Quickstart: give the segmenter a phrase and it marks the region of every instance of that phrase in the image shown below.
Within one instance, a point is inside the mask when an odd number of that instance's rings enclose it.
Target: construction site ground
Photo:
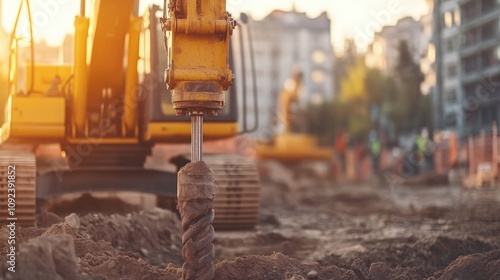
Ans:
[[[261,193],[262,203],[259,225],[254,230],[225,232],[217,230],[215,243],[217,259],[215,280],[235,279],[275,280],[289,279],[500,279],[500,189],[468,189],[457,186],[430,186],[426,185],[390,186],[383,184],[338,184],[327,178],[291,178],[291,174],[284,173],[277,177],[289,179],[280,181],[264,179]],[[1,268],[0,279],[144,279],[180,279],[182,262],[180,221],[175,213],[154,208],[154,197],[134,194],[100,196],[90,195],[67,197],[53,203],[38,217],[38,227],[17,228],[17,241],[20,245],[15,273],[6,273],[6,253],[0,254]],[[4,226],[0,231],[0,252],[7,252],[8,229]]]

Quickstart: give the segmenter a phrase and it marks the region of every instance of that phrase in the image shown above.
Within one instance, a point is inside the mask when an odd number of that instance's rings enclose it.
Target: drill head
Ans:
[[[182,251],[184,260],[183,269],[183,280],[212,280],[215,274],[214,264],[215,252],[214,247],[212,243],[214,239],[214,229],[212,224],[214,217],[213,202],[215,195],[215,177],[213,172],[204,161],[193,163],[189,163],[178,172],[178,209],[180,213],[184,232],[182,239],[183,246]]]

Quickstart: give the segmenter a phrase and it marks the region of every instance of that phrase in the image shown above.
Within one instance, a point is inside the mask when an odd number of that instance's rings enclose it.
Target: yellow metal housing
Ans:
[[[125,129],[126,135],[133,135],[137,125],[137,97],[138,75],[137,69],[139,57],[140,35],[142,27],[142,18],[132,18],[129,26],[128,53],[128,66],[126,72],[125,104],[124,108],[123,125]]]
[[[223,107],[223,91],[227,90],[233,80],[233,75],[229,67],[229,42],[234,26],[234,22],[226,11],[226,0],[189,1],[185,0],[171,0],[169,4],[169,14],[163,26],[164,30],[168,30],[169,34],[167,38],[169,60],[166,75],[167,87],[173,91],[173,105],[179,114],[185,114],[189,110],[196,111],[200,110],[205,111],[210,115]],[[206,96],[202,97],[193,93],[201,93]]]
[[[138,140],[135,138],[127,138],[123,137],[111,138],[105,138],[99,135],[95,135],[91,132],[88,136],[80,138],[67,138],[66,141],[67,143],[72,144],[86,143],[89,142],[95,145],[102,144],[138,144]]]
[[[10,138],[15,141],[59,141],[65,138],[65,101],[63,97],[47,97],[33,94],[27,97],[17,96],[10,96],[8,101],[7,112],[7,121],[3,124],[1,134],[2,142]]]
[[[71,77],[71,66],[53,65],[35,65],[34,85],[31,88],[32,67],[29,63],[26,67],[26,77],[28,77],[26,80],[26,88],[28,89],[32,88],[36,91],[44,93],[52,86],[54,81],[57,76],[60,80],[60,86]]]
[[[154,123],[154,122],[148,124],[147,134],[145,135],[146,141],[176,143],[185,143],[190,141],[191,133],[191,127],[190,123],[184,122],[170,122]],[[236,136],[238,132],[238,124],[233,122],[206,122],[204,125],[204,139],[209,140],[214,140],[223,139]]]
[[[87,114],[87,97],[88,79],[87,56],[87,42],[89,27],[89,19],[82,16],[77,16],[75,20],[75,48],[74,83],[74,90],[72,106],[73,124],[76,130],[77,131],[81,132],[85,131]]]
[[[285,133],[277,135],[276,136],[273,144],[256,144],[256,154],[258,158],[275,159],[285,161],[316,160],[330,160],[333,154],[331,148],[323,148],[318,146],[316,137],[304,134]]]

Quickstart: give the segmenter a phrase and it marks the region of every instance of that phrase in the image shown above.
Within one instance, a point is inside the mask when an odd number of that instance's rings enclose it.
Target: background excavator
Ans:
[[[256,146],[256,153],[258,158],[265,159],[273,159],[288,162],[307,160],[327,160],[332,158],[332,150],[328,148],[323,148],[318,145],[317,138],[309,134],[297,132],[293,129],[293,123],[295,115],[291,107],[299,101],[302,85],[302,72],[296,69],[292,75],[285,83],[279,95],[279,101],[277,111],[279,126],[283,131],[276,134],[270,143],[261,143]]]
[[[257,143],[256,148],[256,155],[262,168],[266,167],[266,163],[286,165],[288,170],[292,170],[295,177],[301,176],[303,174],[307,177],[320,175],[313,170],[311,174],[311,169],[319,163],[323,166],[332,159],[332,149],[327,147],[321,147],[316,137],[306,133],[296,131],[293,124],[298,114],[292,110],[292,106],[297,104],[300,98],[302,87],[302,73],[297,67],[294,71],[290,78],[285,82],[279,95],[279,100],[277,108],[277,120],[280,128],[280,132],[276,133],[271,141]],[[330,167],[322,168],[326,170]]]
[[[233,56],[221,50],[220,57],[213,57],[203,45],[207,40],[223,50],[229,42],[229,34],[224,35],[224,28],[232,32],[234,23],[229,16],[214,20],[212,35],[189,36],[189,33],[205,32],[203,25],[190,24],[198,19],[188,18],[197,12],[196,1],[169,1],[168,10],[177,17],[175,23],[165,18],[167,12],[154,5],[142,16],[138,15],[138,0],[106,0],[92,1],[92,9],[85,0],[81,1],[80,13],[75,20],[74,65],[37,65],[33,57],[34,50],[33,33],[30,39],[31,59],[24,68],[19,61],[19,39],[16,30],[23,7],[27,8],[31,23],[29,0],[22,0],[17,19],[10,37],[9,54],[8,87],[0,89],[8,95],[4,121],[0,131],[0,171],[2,178],[7,178],[8,165],[16,164],[16,216],[19,224],[32,225],[35,221],[36,211],[45,201],[69,193],[124,191],[144,192],[173,199],[177,197],[178,173],[143,167],[155,144],[189,143],[193,131],[189,116],[179,116],[195,107],[212,106],[206,113],[205,132],[202,136],[207,140],[228,139],[239,134],[237,88],[227,64],[232,65]],[[253,162],[234,154],[214,154],[205,156],[204,160],[214,172],[217,195],[213,204],[217,214],[213,223],[216,228],[251,228],[257,223],[259,203],[259,177]],[[174,82],[184,79],[188,81],[203,78],[223,82],[228,90],[222,94],[181,94],[172,90]],[[50,161],[36,159],[35,150],[52,143],[60,144],[61,158]],[[210,71],[194,67],[180,57],[184,50],[200,63],[218,67],[221,72]],[[0,207],[7,210],[9,202],[6,198],[10,182],[0,181]],[[225,1],[210,0],[204,4],[219,7],[225,14]],[[185,92],[197,92],[191,82],[181,84]],[[20,85],[19,74],[24,69],[27,81]],[[186,29],[176,35],[176,41],[172,42],[172,30]],[[184,155],[184,160],[176,161],[179,168],[190,161]],[[208,93],[217,91],[207,86],[203,92]],[[1,211],[0,220],[6,220],[7,213]],[[219,73],[225,73],[227,78],[224,82]],[[162,74],[166,71],[167,85]]]

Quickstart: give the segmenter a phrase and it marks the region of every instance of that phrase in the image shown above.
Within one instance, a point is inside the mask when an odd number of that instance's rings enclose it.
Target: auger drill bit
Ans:
[[[180,213],[184,232],[182,239],[183,248],[182,252],[184,260],[183,269],[183,280],[213,280],[215,273],[214,265],[215,251],[212,243],[214,239],[214,229],[212,225],[214,218],[213,202],[215,195],[215,177],[213,172],[202,159],[203,127],[203,114],[192,114],[191,119],[192,130],[191,149],[191,162],[181,169],[178,174],[178,209]]]
[[[174,109],[179,116],[190,115],[192,124],[191,141],[192,162],[181,169],[178,174],[178,208],[180,213],[184,232],[183,239],[183,280],[212,280],[215,274],[213,261],[215,256],[213,243],[214,237],[214,230],[211,224],[214,219],[213,203],[215,195],[214,172],[202,161],[203,125],[203,116],[215,117],[224,105],[224,95],[233,82],[234,76],[229,66],[229,44],[236,23],[226,9],[226,0],[201,1],[197,0],[164,0],[164,14],[160,21],[162,28],[168,61],[164,77],[167,88],[170,92]]]

